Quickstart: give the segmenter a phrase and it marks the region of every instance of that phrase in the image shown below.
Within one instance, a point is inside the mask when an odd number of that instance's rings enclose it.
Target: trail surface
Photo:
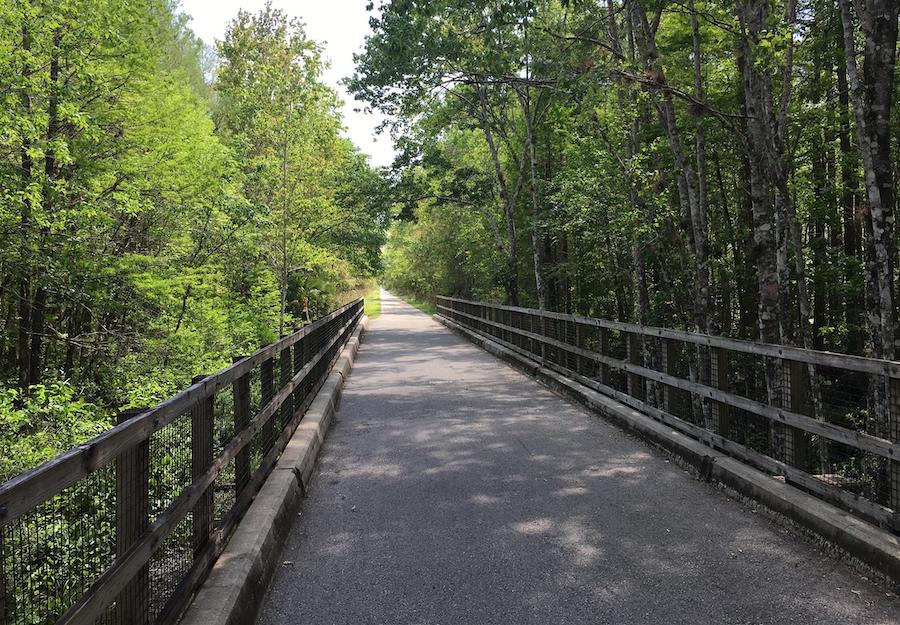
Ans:
[[[372,322],[345,390],[336,423],[329,436],[311,492],[293,526],[260,615],[261,625],[457,625],[900,624],[900,603],[844,565],[772,523],[765,515],[694,479],[660,453],[556,395],[457,336],[407,304],[384,293],[381,316]]]

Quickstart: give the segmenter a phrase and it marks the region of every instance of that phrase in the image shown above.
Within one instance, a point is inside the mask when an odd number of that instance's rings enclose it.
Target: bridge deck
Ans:
[[[900,604],[852,570],[779,527],[753,509],[694,479],[653,449],[549,391],[455,335],[405,303],[384,294],[382,316],[372,322],[321,460],[320,472],[292,530],[261,613],[260,624],[400,624],[545,625],[611,624],[900,623]]]

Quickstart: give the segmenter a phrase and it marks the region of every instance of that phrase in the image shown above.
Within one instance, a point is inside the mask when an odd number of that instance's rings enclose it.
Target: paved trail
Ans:
[[[900,603],[853,571],[706,484],[698,482],[653,449],[549,391],[460,338],[406,304],[385,293],[382,315],[372,322],[346,390],[308,499],[295,523],[261,613],[261,625],[455,625],[808,624],[900,624]]]

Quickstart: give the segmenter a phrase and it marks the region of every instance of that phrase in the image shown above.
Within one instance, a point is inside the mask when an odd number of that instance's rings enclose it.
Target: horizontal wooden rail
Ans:
[[[233,364],[215,375],[207,377],[147,411],[111,428],[97,437],[30,471],[16,477],[0,486],[0,524],[8,522],[54,496],[94,471],[109,464],[117,455],[143,441],[181,415],[187,412],[198,402],[230,386],[233,382],[282,350],[293,345],[318,328],[338,317],[344,312],[359,303],[361,299],[346,305],[293,334],[260,349],[250,356]]]
[[[900,528],[895,512],[891,509],[827,483],[791,466],[678,417],[607,385],[550,362],[543,362],[542,365],[619,401],[711,446],[719,449],[762,470],[775,475],[780,475],[825,499],[838,501],[848,509],[885,526]],[[478,333],[501,345],[530,359],[536,357],[533,353],[503,339],[474,330]]]
[[[896,431],[900,412],[900,363],[821,351],[757,343],[682,331],[454,298],[437,297],[438,313],[501,345],[567,377],[607,395],[713,447],[780,477],[881,525],[900,531],[900,442],[877,434]],[[825,375],[841,380],[844,372],[868,376],[869,382],[841,382],[858,385],[846,396],[863,404],[843,405],[841,397],[832,397],[834,415],[849,414],[858,422],[858,414],[868,414],[868,423],[888,423],[876,434],[801,413],[816,401],[809,397],[808,379]],[[770,386],[765,376],[768,363],[778,363],[777,393],[764,402],[729,390],[728,367],[732,353],[744,355],[738,377],[750,375]],[[852,474],[830,473],[829,443],[882,462],[883,469],[871,469],[868,477]],[[747,415],[769,424],[768,450],[761,451],[729,437],[728,424]],[[847,480],[876,479],[877,501],[848,489]],[[820,473],[808,472],[809,448],[804,445],[818,445]],[[693,415],[694,423],[672,413],[670,394],[678,391],[682,400],[674,406]],[[889,397],[873,404],[872,391],[882,388]],[[610,353],[611,332],[617,333],[619,354]],[[672,358],[681,359],[680,374],[675,370]],[[707,373],[697,373],[705,356]],[[884,413],[871,414],[872,406],[879,407]],[[746,367],[756,367],[756,373],[748,375]],[[808,437],[794,447],[798,436]],[[719,431],[721,417],[727,431]],[[683,352],[680,344],[694,346]],[[788,452],[777,445],[789,445]],[[685,368],[694,367],[689,376]],[[586,368],[591,376],[581,374]]]
[[[269,402],[253,417],[243,430],[235,435],[205,472],[182,492],[164,513],[159,516],[149,529],[121,558],[117,558],[114,562],[72,608],[58,621],[58,625],[90,625],[99,618],[126,584],[149,560],[155,550],[213,483],[224,468],[252,439],[275,414],[297,386],[320,361],[336,342],[345,336],[347,329],[354,327],[362,313],[361,309],[351,320],[347,322],[313,358],[281,388]],[[276,460],[282,449],[276,443],[266,456]],[[286,427],[282,433],[283,445],[289,438]]]
[[[615,321],[520,307],[496,304],[488,304],[455,298],[439,296],[438,300],[463,303],[546,318],[578,323],[583,325],[599,327],[650,337],[674,339],[707,347],[717,347],[737,352],[792,360],[812,364],[900,378],[900,362],[871,358],[818,350],[810,350],[789,346],[754,342],[731,338]]]
[[[865,450],[888,459],[900,458],[900,444],[865,433],[822,422],[812,418],[702,384],[657,371],[619,359],[574,346],[545,336],[482,318],[460,311],[454,311],[438,303],[437,308],[519,335],[594,361],[624,372],[636,375],[706,397],[753,413],[775,422],[779,422],[845,444]]]
[[[243,358],[218,373],[201,379],[170,399],[133,417],[122,416],[119,426],[33,470],[0,486],[0,590],[6,621],[13,625],[33,622],[84,625],[111,620],[116,625],[173,625],[279,458],[364,311],[361,297],[298,331]],[[66,539],[70,530],[78,532],[71,545],[63,543],[55,547],[72,550],[53,566],[62,581],[50,585],[31,573],[48,565],[37,544],[43,532]],[[67,562],[84,558],[85,565],[67,571]],[[109,483],[110,468],[115,468],[115,479]],[[169,424],[174,428],[153,436]]]

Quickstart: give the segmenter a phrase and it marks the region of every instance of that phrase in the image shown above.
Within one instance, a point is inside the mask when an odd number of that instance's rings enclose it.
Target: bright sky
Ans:
[[[369,14],[365,9],[368,0],[273,0],[272,5],[300,19],[306,24],[307,36],[325,45],[325,53],[332,65],[324,74],[325,82],[335,88],[344,100],[343,117],[347,136],[365,153],[370,155],[372,164],[377,166],[390,165],[394,156],[393,144],[387,132],[376,136],[375,129],[384,117],[378,113],[367,114],[354,112],[354,108],[362,109],[363,105],[353,99],[339,83],[342,78],[352,75],[354,68],[352,54],[361,50],[366,35],[369,31]],[[240,9],[255,12],[264,6],[266,0],[181,0],[183,12],[191,16],[190,28],[209,45],[222,38],[228,23]]]

